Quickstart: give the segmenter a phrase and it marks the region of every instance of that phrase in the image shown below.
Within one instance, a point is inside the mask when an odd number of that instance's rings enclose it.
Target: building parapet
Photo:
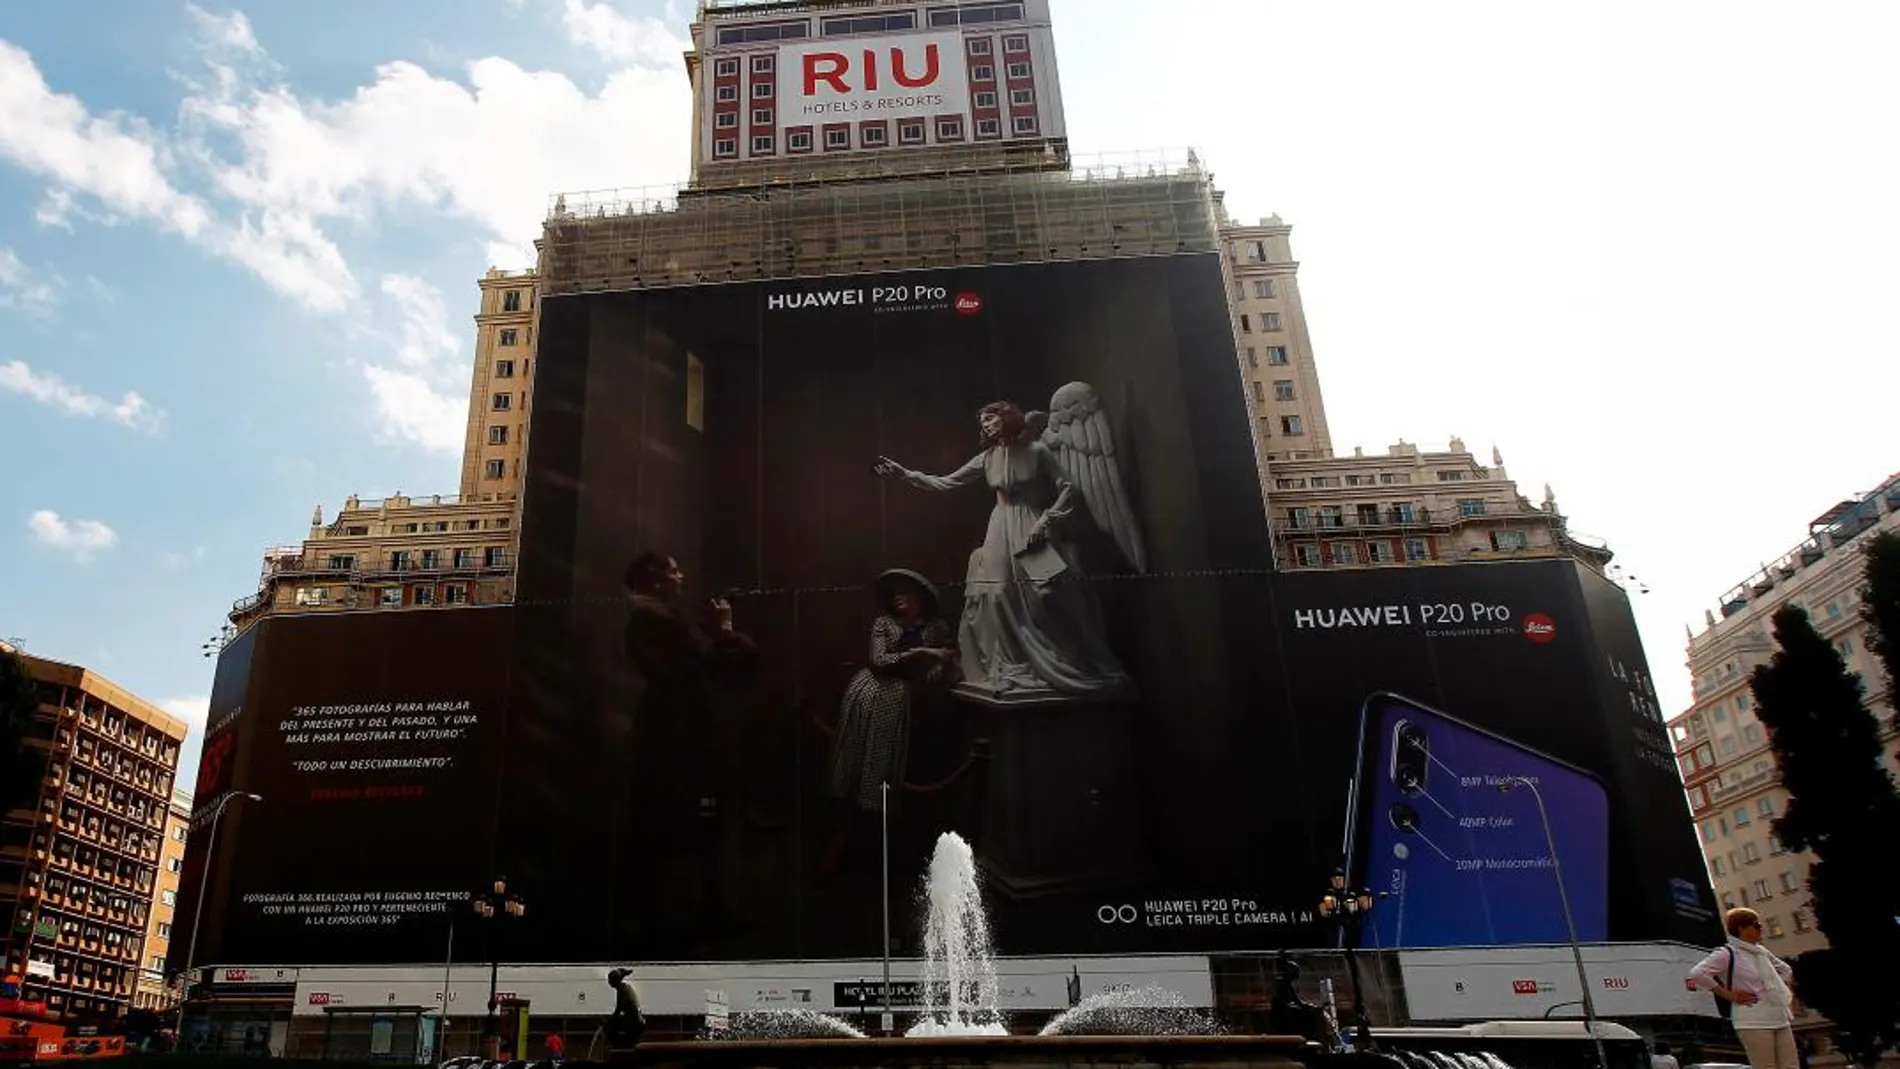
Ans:
[[[1710,617],[1710,628],[1699,639],[1722,629],[1722,623],[1744,613],[1756,601],[1846,548],[1863,534],[1877,527],[1896,525],[1895,516],[1900,513],[1900,474],[1890,478],[1878,489],[1844,501],[1810,523],[1809,536],[1790,550],[1780,555],[1733,589],[1721,599],[1718,612]]]
[[[944,157],[944,171],[902,174],[902,182],[825,176],[808,181],[774,180],[714,191],[681,186],[591,191],[554,197],[544,231],[540,276],[548,295],[945,267],[1086,260],[1218,251],[1220,241],[1210,175],[1192,152],[1106,156],[1051,173],[1043,158],[993,169],[970,165],[965,157]]]

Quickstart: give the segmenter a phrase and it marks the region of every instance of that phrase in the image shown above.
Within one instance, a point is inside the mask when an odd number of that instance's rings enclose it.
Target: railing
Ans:
[[[1738,795],[1757,789],[1765,784],[1778,781],[1779,777],[1778,771],[1772,766],[1768,770],[1752,772],[1728,784],[1711,788],[1710,793],[1711,805],[1730,799]]]
[[[1900,513],[1900,485],[1891,480],[1878,490],[1852,499],[1852,507],[1823,529],[1817,531],[1734,588],[1720,600],[1719,616],[1724,620],[1742,612],[1755,598],[1769,593],[1782,583],[1847,546],[1862,534],[1878,526],[1893,526],[1892,517]]]

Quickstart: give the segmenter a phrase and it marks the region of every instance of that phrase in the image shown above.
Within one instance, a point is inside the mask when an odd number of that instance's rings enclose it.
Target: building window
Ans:
[[[1263,331],[1278,331],[1282,329],[1281,316],[1279,312],[1268,312],[1261,315]]]
[[[980,64],[972,67],[971,76],[972,80],[985,82],[994,81],[995,77],[993,65],[988,64]]]
[[[737,139],[719,139],[714,141],[714,157],[727,158],[737,156]]]
[[[1758,725],[1752,724],[1747,724],[1743,730],[1743,739],[1746,744],[1752,746],[1757,745],[1760,741],[1760,731]]]
[[[1294,402],[1296,398],[1293,381],[1287,380],[1275,380],[1274,385],[1275,400],[1283,402]]]
[[[974,107],[982,109],[991,109],[997,107],[997,97],[994,91],[984,91],[974,95]]]
[[[1773,797],[1763,797],[1758,800],[1757,809],[1759,815],[1765,818],[1772,818],[1775,814],[1775,803]]]
[[[1247,263],[1262,263],[1267,262],[1267,254],[1264,242],[1256,240],[1246,242],[1244,248],[1244,257]]]
[[[509,290],[503,294],[503,312],[519,312],[521,307],[521,292],[517,290]]]
[[[495,411],[506,411],[511,409],[512,401],[512,395],[508,393],[495,393],[491,400],[491,408]]]
[[[1289,524],[1296,529],[1304,529],[1313,527],[1311,509],[1303,507],[1289,509]]]
[[[1763,901],[1773,897],[1766,879],[1756,879],[1752,885],[1752,892],[1755,901]]]
[[[1038,120],[1036,116],[1032,115],[1018,115],[1013,118],[1013,128],[1015,133],[1020,135],[1035,134],[1038,129]]]
[[[754,136],[751,143],[753,155],[771,154],[775,147],[775,139],[771,136]]]
[[[167,858],[167,871],[173,873],[181,872],[182,866],[182,859],[178,857]]]
[[[899,122],[899,135],[900,143],[907,144],[923,144],[926,137],[926,130],[925,123],[921,120],[907,120]]]
[[[186,826],[181,825],[171,828],[170,835],[175,841],[182,842],[187,841],[188,834]]]
[[[1254,280],[1253,286],[1255,299],[1269,299],[1275,296],[1273,280],[1268,279]]]
[[[961,140],[963,136],[962,121],[957,118],[939,118],[936,123],[936,136],[939,141],[954,141]]]
[[[1321,563],[1320,549],[1316,544],[1304,543],[1296,546],[1297,562],[1303,567],[1318,567]]]
[[[1355,544],[1348,542],[1336,542],[1329,545],[1329,549],[1333,563],[1344,565],[1357,564],[1357,556]]]
[[[1465,477],[1465,472],[1457,470],[1441,470],[1436,473],[1437,479],[1442,482],[1454,482],[1463,481]]]
[[[1266,399],[1264,385],[1260,382],[1256,380],[1251,382],[1251,387],[1253,399],[1256,403],[1264,403]],[[1289,482],[1292,480],[1281,480],[1284,482]]]
[[[825,147],[830,150],[848,149],[850,145],[850,132],[848,127],[830,127],[825,130]]]
[[[993,118],[977,119],[976,126],[976,133],[978,137],[1000,137],[1000,121]]]
[[[1284,477],[1276,480],[1276,489],[1286,490],[1305,489],[1307,484],[1304,478]]]
[[[793,130],[788,135],[788,149],[793,152],[807,152],[812,148],[812,132],[808,129]]]
[[[769,53],[752,57],[751,67],[752,73],[772,73],[775,69],[775,56]]]
[[[1529,548],[1528,536],[1524,531],[1510,530],[1492,531],[1491,538],[1494,550],[1501,552],[1512,552],[1525,550]]]
[[[1799,880],[1792,871],[1785,871],[1780,874],[1780,881],[1783,892],[1794,893],[1800,889]]]
[[[884,122],[866,124],[861,128],[860,137],[862,145],[869,147],[880,147],[888,144],[888,130]]]
[[[433,605],[435,601],[435,589],[431,586],[422,585],[413,588],[413,603],[420,606]]]
[[[500,378],[510,378],[514,376],[515,370],[515,365],[514,360],[504,359],[496,361],[495,370],[495,377]]]
[[[379,606],[386,608],[400,607],[403,603],[403,590],[399,587],[384,587],[379,592]]]
[[[717,129],[732,129],[738,127],[738,113],[729,111],[717,113],[715,117],[715,125]]]
[[[172,931],[172,924],[161,922],[156,927],[156,934],[161,938],[170,939]]]
[[[1419,538],[1410,538],[1405,541],[1407,560],[1411,562],[1418,562],[1430,559],[1429,545],[1427,540]]]
[[[160,896],[162,904],[166,906],[175,906],[176,902],[176,892],[172,890],[163,890]]]
[[[468,601],[466,584],[448,584],[444,589],[444,600],[446,604],[453,605],[464,604]]]
[[[1811,931],[1811,924],[1804,910],[1793,913],[1794,930],[1798,933],[1806,933]]]
[[[1269,366],[1286,366],[1288,362],[1287,349],[1283,346],[1271,346],[1267,348]]]
[[[489,480],[498,480],[503,478],[505,471],[505,462],[501,459],[492,459],[485,462],[485,478]]]
[[[1391,543],[1383,540],[1374,540],[1367,543],[1369,559],[1372,563],[1392,563],[1396,560]]]
[[[1742,849],[1742,858],[1745,863],[1752,864],[1759,862],[1761,856],[1758,846],[1753,842],[1748,842],[1743,844]]]
[[[1720,749],[1724,757],[1729,757],[1734,755],[1737,749],[1735,740],[1733,736],[1723,736],[1720,740]]]
[[[505,347],[513,347],[517,345],[519,336],[518,330],[513,328],[499,330],[499,334],[498,345]]]
[[[739,62],[737,58],[730,57],[718,59],[715,64],[715,77],[736,77],[739,72]]]
[[[992,54],[992,41],[986,37],[979,37],[968,40],[968,51],[970,55],[979,56],[986,56]]]
[[[726,103],[737,101],[738,97],[738,87],[733,85],[721,85],[716,88],[716,101]]]
[[[1019,89],[1011,89],[1010,97],[1012,105],[1018,107],[1030,107],[1034,105],[1035,99],[1034,89]]]
[[[1486,502],[1481,499],[1460,499],[1457,501],[1458,515],[1465,517],[1482,516],[1486,514]]]
[[[1718,857],[1711,859],[1710,864],[1711,874],[1716,877],[1721,877],[1725,875],[1725,866],[1724,859]]]
[[[1240,317],[1240,329],[1242,333],[1252,333],[1251,315],[1243,313]]]
[[[1304,434],[1302,419],[1297,415],[1284,415],[1280,419],[1282,434],[1288,436],[1299,436]]]
[[[754,126],[771,126],[774,121],[774,114],[771,108],[754,108],[751,114],[751,121]]]
[[[1748,826],[1751,820],[1751,816],[1748,810],[1744,808],[1735,811],[1733,815],[1733,825],[1738,828]]]
[[[756,100],[773,98],[775,93],[775,85],[771,82],[759,82],[752,85],[751,97]]]
[[[488,431],[488,445],[507,445],[509,434],[509,427],[499,425],[490,427]]]
[[[1005,53],[1027,53],[1029,49],[1028,36],[1019,34],[1011,34],[1004,37],[1003,42]]]
[[[1031,69],[1030,64],[1023,62],[1012,62],[1007,65],[1006,72],[1008,78],[1018,80],[1031,78]]]

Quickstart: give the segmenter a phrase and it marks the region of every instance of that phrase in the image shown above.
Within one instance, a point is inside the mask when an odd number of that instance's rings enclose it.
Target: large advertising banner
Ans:
[[[198,962],[281,964],[368,960],[427,960],[441,956],[451,909],[466,913],[470,895],[490,879],[509,648],[512,632],[510,609],[320,615],[268,619],[242,636],[249,671],[242,712],[228,736],[208,735],[207,752],[239,770],[221,795],[200,798],[189,854],[200,855],[209,845],[209,821],[224,793],[247,790],[263,798],[230,801],[220,819],[208,908],[218,923],[207,925],[198,947]],[[203,860],[188,856],[186,894],[197,893],[190,874],[202,870]],[[218,689],[214,687],[212,722],[219,723]]]
[[[835,122],[934,117],[938,115],[966,115],[970,112],[969,73],[960,32],[884,36],[780,45],[776,56],[778,115],[779,126]]]
[[[974,850],[1000,952],[1029,957],[1180,955],[1331,945],[1340,933],[1315,911],[1336,868],[1380,896],[1357,941],[1378,952],[1567,942],[1566,899],[1579,937],[1590,942],[1716,942],[1712,897],[1623,592],[1577,563],[1562,560],[1275,574],[1220,258],[1178,255],[550,297],[542,304],[514,607],[268,619],[225,655],[212,720],[240,703],[233,786],[267,795],[228,811],[203,960],[229,966],[439,962],[470,893],[498,874],[528,902],[528,915],[458,937],[456,952],[524,963],[878,961],[887,817],[896,956],[919,953],[914,894],[940,834],[959,832]]]

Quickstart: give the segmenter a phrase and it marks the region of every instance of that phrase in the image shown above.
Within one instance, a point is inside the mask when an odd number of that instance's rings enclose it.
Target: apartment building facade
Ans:
[[[0,817],[0,929],[7,974],[22,977],[22,999],[83,1020],[117,1017],[136,1004],[166,864],[173,783],[186,724],[89,669],[19,653],[38,691],[39,702],[27,745],[43,754],[44,770],[36,799]]]
[[[1870,707],[1890,738],[1895,698],[1877,660],[1867,649],[1867,624],[1861,619],[1859,591],[1864,580],[1862,548],[1876,532],[1900,529],[1900,475],[1873,491],[1842,502],[1816,518],[1802,542],[1729,592],[1705,617],[1705,629],[1688,640],[1688,662],[1693,678],[1693,705],[1668,723],[1717,897],[1725,908],[1748,906],[1763,915],[1766,945],[1785,958],[1826,945],[1814,923],[1806,886],[1812,856],[1787,850],[1775,838],[1770,824],[1788,804],[1766,728],[1758,718],[1749,682],[1755,669],[1770,662],[1776,649],[1770,627],[1772,615],[1785,605],[1800,605],[1866,684]],[[1889,768],[1900,773],[1893,745],[1884,752]]]
[[[189,831],[193,796],[188,789],[174,787],[167,814],[157,884],[145,938],[144,959],[134,1001],[135,1008],[158,1010],[175,1007],[182,992],[182,983],[169,982],[165,972],[166,956],[173,936],[188,937],[190,931],[177,931],[178,919],[182,914],[178,896],[185,849]]]

